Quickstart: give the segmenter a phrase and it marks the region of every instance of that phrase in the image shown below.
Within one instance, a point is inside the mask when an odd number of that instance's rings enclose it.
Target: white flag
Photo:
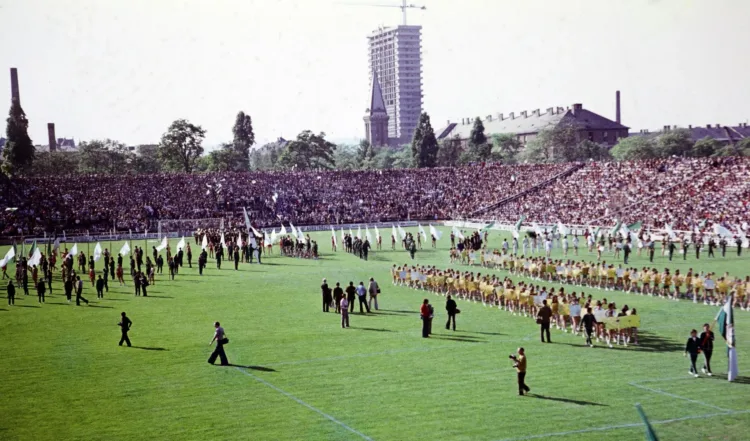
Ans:
[[[297,229],[294,226],[290,221],[290,227],[292,236],[297,237],[298,237]]]
[[[398,229],[399,233],[400,234],[402,239],[405,239],[406,237],[406,233],[400,225],[398,225]]]
[[[227,247],[226,245],[224,233],[222,231],[220,238],[220,243],[223,248],[226,249]],[[166,238],[165,239],[166,241]]]
[[[35,266],[40,264],[42,256],[41,253],[40,249],[36,246],[32,255],[27,262],[28,266]]]
[[[422,236],[423,240],[427,241],[427,236],[425,231],[421,225],[422,224],[418,224],[418,233]]]
[[[359,240],[360,239],[362,238],[361,233],[361,229],[359,225],[358,228],[356,236]]]
[[[341,238],[342,244],[345,243],[345,234],[342,226],[340,229],[341,234]]]
[[[515,229],[511,230],[512,235],[515,239],[519,239],[520,237],[519,231]]]
[[[264,245],[267,246],[272,245],[272,241],[271,241],[269,236],[267,232],[264,232]]]
[[[435,228],[435,227],[430,224],[429,227],[430,231],[432,236],[434,236],[436,240],[440,240],[441,236],[442,233]]]
[[[380,241],[381,239],[381,235],[377,226],[374,226],[375,231],[376,241]]]
[[[271,245],[277,241],[277,234],[275,230],[276,229],[272,229],[271,237],[271,241],[270,243]]]
[[[93,255],[94,261],[98,261],[102,256],[102,248],[100,243],[98,242],[96,243]]]
[[[332,240],[334,247],[337,244],[336,239],[335,232],[332,226],[331,225]]]
[[[256,229],[251,225],[250,227],[253,233],[256,237],[262,237],[263,235]]]
[[[727,237],[731,238],[733,236],[731,232],[728,229],[721,225],[717,223],[718,224],[714,224],[714,233],[722,237]]]
[[[186,244],[184,236],[180,240],[177,245],[177,249],[178,251],[185,248]]]
[[[201,244],[202,250],[206,250],[207,246],[208,248],[208,243],[206,234],[204,233]]]
[[[671,224],[665,224],[665,230],[670,239],[674,239],[677,237],[673,230],[671,226]]]
[[[569,234],[569,230],[568,229],[562,222],[558,222],[558,232],[559,232],[561,236],[566,236]]]
[[[128,241],[125,241],[119,253],[121,256],[125,256],[129,254],[130,253],[130,249]]]
[[[168,247],[168,241],[166,236],[165,235],[162,241],[159,246],[156,247],[156,250],[159,252]],[[223,241],[223,237],[222,235],[222,239]]]
[[[60,244],[60,238],[56,238],[53,244],[53,251],[55,254],[59,250]]]
[[[532,226],[537,236],[541,238],[543,235],[543,233],[541,229],[537,223],[533,221]]]
[[[365,236],[367,241],[371,243],[372,243],[372,238],[369,231],[369,229],[366,225]]]
[[[461,240],[464,240],[464,236],[460,230],[456,227],[454,225],[453,230],[453,232],[455,236]]]
[[[352,230],[350,226],[349,230],[349,234],[350,238],[354,239],[353,238],[356,236],[352,233],[354,232]]]
[[[302,228],[297,228],[297,237],[299,241],[303,242],[306,240],[304,235],[301,229]]]
[[[68,253],[68,257],[69,256],[75,257],[78,253],[77,244],[74,243],[73,247],[72,247]]]
[[[280,235],[282,236],[287,235],[287,231],[285,227],[282,222],[282,225],[279,234]]]
[[[237,247],[242,247],[242,241],[241,234],[238,233],[236,243]],[[179,243],[178,246],[179,248]]]
[[[394,239],[398,237],[398,232],[397,234],[396,226],[394,225],[392,225],[392,236]]]
[[[14,247],[11,246],[9,250],[7,252],[5,256],[0,262],[0,267],[5,267],[15,256],[15,251]]]

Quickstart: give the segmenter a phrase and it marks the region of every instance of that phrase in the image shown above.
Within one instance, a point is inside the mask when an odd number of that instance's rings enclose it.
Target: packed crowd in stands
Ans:
[[[565,224],[587,225],[593,223],[608,224],[617,219],[628,223],[643,222],[647,228],[662,228],[667,222],[676,230],[689,230],[705,221],[739,224],[750,220],[750,158],[674,158],[627,162],[592,162],[569,175],[556,180],[548,185],[525,194],[488,212],[484,217],[514,224],[522,213],[528,222],[555,224],[559,221]]]
[[[246,207],[256,228],[271,227],[290,222],[300,226],[414,220],[428,221],[467,218],[483,208],[489,208],[480,217],[513,224],[524,214],[528,222],[586,225],[593,223],[608,224],[615,219],[631,222],[643,222],[647,228],[660,228],[669,222],[674,230],[688,230],[705,220],[733,224],[750,221],[750,158],[674,158],[629,162],[593,162],[584,164],[522,165],[494,165],[451,168],[377,170],[369,171],[215,173],[203,174],[167,174],[115,176],[89,175],[13,179],[0,193],[0,203],[9,209],[0,212],[0,235],[30,235],[63,230],[67,232],[155,231],[157,221],[217,218],[228,220],[227,228],[244,224],[242,208]],[[572,167],[578,167],[574,173],[551,179]],[[519,195],[514,199],[493,207],[505,198]]]
[[[131,231],[155,230],[155,220],[171,219],[224,218],[243,225],[242,207],[246,207],[257,227],[277,226],[282,221],[303,225],[402,220],[430,220],[460,217],[542,182],[571,166],[563,165],[533,165],[419,169],[403,169],[368,171],[219,173],[199,174],[164,174],[125,176],[93,175],[25,178],[15,179],[3,192],[3,204],[17,210],[0,212],[0,235],[36,234],[57,229],[70,233],[78,231]]]

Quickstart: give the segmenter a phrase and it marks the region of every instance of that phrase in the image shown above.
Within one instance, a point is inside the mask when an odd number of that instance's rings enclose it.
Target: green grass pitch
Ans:
[[[583,288],[584,292],[637,307],[642,318],[641,346],[586,348],[581,338],[553,330],[552,345],[541,345],[534,321],[481,305],[459,301],[458,332],[444,331],[444,297],[390,285],[390,265],[411,263],[406,252],[397,250],[373,251],[367,263],[343,252],[330,253],[330,232],[315,233],[323,258],[316,261],[270,256],[260,265],[241,264],[237,272],[228,261],[219,272],[211,260],[203,277],[185,267],[173,283],[163,274],[149,290],[149,297],[133,297],[131,281],[125,289],[110,281],[110,290],[100,302],[88,283],[83,293],[93,305],[77,307],[66,302],[57,279],[52,294],[40,308],[35,296],[17,295],[16,306],[0,305],[0,440],[8,440],[336,440],[632,440],[643,439],[643,429],[633,404],[640,402],[662,440],[743,440],[750,420],[750,375],[729,384],[723,376],[690,378],[682,350],[688,331],[714,319],[719,307]],[[338,315],[322,313],[319,286],[324,276],[332,283],[366,280],[372,276],[381,283],[380,312],[364,316],[352,314],[351,329],[341,330]],[[750,271],[750,257],[737,258],[733,250],[727,258],[675,260],[671,265],[657,253],[657,265],[743,275]],[[220,367],[206,364],[215,319],[221,321],[230,339],[227,351],[231,363],[245,367]],[[528,384],[538,396],[517,397],[514,374],[507,356],[520,346],[526,347],[529,361]],[[735,309],[740,376],[750,367],[750,313]],[[448,267],[449,228],[437,248],[417,252],[416,263]],[[421,339],[418,307],[425,296],[435,304],[434,339]],[[119,347],[119,312],[126,311],[133,321],[131,339],[135,348]],[[721,336],[717,337],[713,366],[718,375],[727,369]],[[492,232],[490,247],[500,247],[502,233]],[[648,263],[634,255],[632,263],[640,268]],[[117,252],[122,244],[101,243]],[[596,259],[583,250],[579,259]]]

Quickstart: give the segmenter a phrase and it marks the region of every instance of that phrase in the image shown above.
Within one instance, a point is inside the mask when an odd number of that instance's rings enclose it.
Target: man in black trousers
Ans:
[[[552,316],[552,312],[551,308],[547,304],[546,298],[543,302],[543,306],[539,310],[537,318],[540,323],[541,327],[541,341],[545,343],[545,332],[546,334],[546,342],[551,343],[550,334],[550,320]]]
[[[239,248],[238,246],[235,250],[234,257],[234,262],[235,270],[238,270],[238,266],[240,259],[240,255]]]
[[[323,312],[329,312],[329,308],[332,300],[331,295],[331,291],[327,283],[327,280],[324,278],[322,281],[321,289],[322,293],[322,304]]]
[[[452,328],[454,332],[456,329],[456,315],[458,311],[456,302],[452,299],[451,295],[447,295],[446,308],[448,319],[446,325],[446,329],[450,329],[451,320],[452,322]]]
[[[140,272],[136,272],[136,273],[133,279],[135,291],[135,296],[140,296],[141,294],[141,276]]]
[[[691,366],[689,372],[692,375],[697,378],[699,376],[697,372],[696,366],[696,362],[699,354],[701,350],[701,341],[698,339],[697,332],[694,328],[690,333],[690,337],[687,341],[685,349],[685,357],[689,354],[691,362]]]
[[[530,392],[530,388],[525,384],[525,379],[527,367],[527,361],[524,348],[520,347],[517,351],[517,355],[511,355],[510,357],[514,362],[513,366],[517,372],[518,394],[522,396],[526,393]]]
[[[119,346],[123,346],[122,345],[124,341],[128,347],[131,347],[131,343],[128,336],[128,333],[132,325],[132,321],[127,317],[125,312],[121,312],[121,320],[118,324],[121,328],[121,339],[119,342]]]
[[[39,303],[44,303],[45,301],[45,296],[46,288],[45,283],[43,279],[40,279],[37,284],[36,287],[38,295]]]
[[[7,293],[8,305],[14,305],[15,295],[16,289],[11,279],[8,283],[7,288]]]
[[[230,365],[224,350],[224,346],[228,341],[225,333],[219,322],[217,321],[214,326],[215,326],[215,333],[213,338],[209,345],[210,346],[216,341],[216,347],[208,360],[208,363],[213,365],[215,362],[217,357],[220,358],[221,365],[224,366]]]
[[[83,301],[88,305],[89,301],[85,298],[82,295],[83,283],[80,278],[80,276],[76,276],[76,305],[80,307],[80,302]]]
[[[699,339],[701,348],[704,355],[705,362],[702,371],[705,375],[712,376],[712,370],[711,372],[710,362],[713,350],[714,334],[710,329],[710,326],[707,322],[703,327],[703,331],[700,335]]]
[[[354,312],[354,308],[356,295],[356,289],[354,286],[352,281],[350,281],[349,286],[345,289],[349,306],[349,312],[352,313]]]
[[[101,275],[97,278],[96,284],[97,298],[103,298],[104,288],[104,280]]]

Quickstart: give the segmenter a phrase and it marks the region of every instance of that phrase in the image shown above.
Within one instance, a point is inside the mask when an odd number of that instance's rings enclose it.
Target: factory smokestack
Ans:
[[[54,152],[56,150],[56,146],[55,125],[54,123],[48,123],[48,134],[49,150],[50,152]]]
[[[621,122],[621,111],[620,94],[620,90],[616,91],[616,121],[619,125]]]
[[[11,84],[11,97],[12,101],[15,100],[20,100],[18,79],[17,68],[10,68]]]

